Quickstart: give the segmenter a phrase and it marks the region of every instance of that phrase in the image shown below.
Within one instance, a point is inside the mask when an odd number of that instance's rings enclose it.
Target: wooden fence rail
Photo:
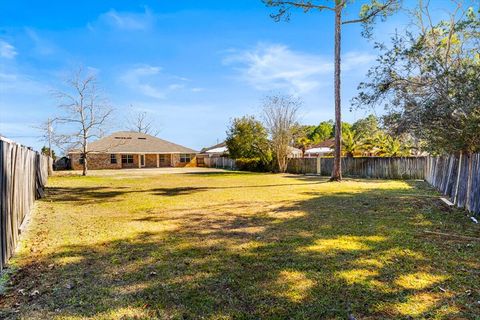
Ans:
[[[14,252],[20,232],[20,228],[26,216],[32,208],[35,200],[43,196],[44,190],[48,175],[48,166],[49,162],[47,157],[14,142],[0,137],[0,254],[0,271],[4,268],[7,262]]]

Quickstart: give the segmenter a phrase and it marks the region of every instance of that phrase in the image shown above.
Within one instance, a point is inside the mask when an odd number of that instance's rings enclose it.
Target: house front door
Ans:
[[[145,167],[145,156],[146,155],[142,154],[140,156],[140,165],[141,167]]]

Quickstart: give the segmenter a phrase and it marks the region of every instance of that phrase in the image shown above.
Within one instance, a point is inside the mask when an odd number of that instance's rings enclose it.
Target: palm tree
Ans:
[[[297,141],[297,145],[301,147],[300,148],[302,151],[302,157],[306,156],[305,155],[305,152],[308,147],[312,144],[312,140],[305,136],[298,138]]]
[[[342,142],[343,150],[345,153],[347,157],[353,157],[355,153],[355,152],[364,150],[364,145],[362,136],[356,132],[352,130],[345,130],[342,136]]]
[[[375,138],[375,146],[378,150],[377,155],[385,157],[395,157],[406,156],[410,155],[410,147],[404,143],[401,139],[384,133],[379,133]]]

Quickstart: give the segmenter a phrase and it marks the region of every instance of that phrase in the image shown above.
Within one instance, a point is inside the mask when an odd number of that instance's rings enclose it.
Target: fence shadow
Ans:
[[[287,318],[318,319],[343,318],[353,315],[358,318],[424,318],[437,315],[447,318],[460,317],[473,317],[480,311],[474,297],[460,293],[468,290],[480,290],[479,284],[472,283],[472,267],[478,265],[479,246],[466,248],[462,241],[426,237],[420,230],[424,227],[440,227],[454,230],[467,227],[456,222],[452,214],[444,214],[428,199],[402,194],[403,190],[389,189],[329,195],[309,194],[308,199],[274,207],[257,208],[256,215],[246,215],[240,208],[254,208],[254,203],[237,202],[203,206],[182,215],[177,212],[145,215],[144,219],[134,219],[139,223],[175,224],[175,230],[141,233],[132,238],[112,240],[101,244],[66,245],[53,254],[36,256],[13,277],[15,293],[6,299],[3,306],[23,306],[35,304],[26,316],[67,317],[127,317],[132,314],[141,319],[162,318],[260,318],[283,319]],[[33,296],[19,294],[19,288],[27,292],[38,289],[40,294]],[[8,310],[2,315],[15,317]],[[99,189],[98,193],[110,191]]]

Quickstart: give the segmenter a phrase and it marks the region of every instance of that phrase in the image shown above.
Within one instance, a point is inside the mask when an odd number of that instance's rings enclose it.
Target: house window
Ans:
[[[79,158],[79,164],[84,164],[84,156],[82,153]]]
[[[180,154],[180,162],[183,163],[187,163],[191,161],[191,154]]]
[[[115,154],[111,154],[110,156],[110,160],[111,164],[117,164],[117,159]]]
[[[132,154],[131,156],[130,154],[128,155],[122,155],[122,164],[132,164],[134,163],[134,159]]]
[[[161,154],[160,156],[159,154],[159,160],[161,164],[162,162],[162,164],[166,162],[166,155]]]

